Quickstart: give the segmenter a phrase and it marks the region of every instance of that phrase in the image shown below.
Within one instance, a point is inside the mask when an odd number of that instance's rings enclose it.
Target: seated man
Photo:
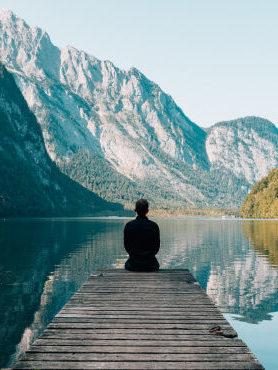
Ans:
[[[125,262],[125,269],[132,271],[155,271],[159,270],[159,264],[155,256],[158,252],[160,247],[160,234],[158,225],[154,222],[150,220],[146,216],[149,210],[149,206],[148,201],[144,199],[141,199],[136,202],[135,210],[137,213],[136,219],[129,222],[125,225],[124,234],[124,246],[129,255],[129,259]]]

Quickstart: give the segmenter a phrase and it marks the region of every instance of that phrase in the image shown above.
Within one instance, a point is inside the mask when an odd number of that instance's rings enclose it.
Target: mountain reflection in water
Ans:
[[[127,219],[91,219],[33,219],[0,221],[0,367],[11,365],[21,353],[25,351],[33,340],[38,336],[53,317],[90,274],[105,268],[122,268],[126,257],[122,244],[122,231]],[[162,243],[159,258],[162,268],[189,268],[203,287],[222,311],[240,315],[237,319],[245,322],[256,323],[271,319],[271,313],[278,311],[278,280],[277,221],[226,220],[198,218],[157,219],[160,226]]]
[[[266,256],[271,264],[278,267],[278,221],[254,221],[252,222],[245,222],[242,226],[244,235],[250,242],[254,248],[256,250]]]

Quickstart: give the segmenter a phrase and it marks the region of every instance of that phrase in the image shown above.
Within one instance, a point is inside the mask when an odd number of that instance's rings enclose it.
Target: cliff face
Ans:
[[[0,160],[1,175],[0,180],[0,216],[40,215],[95,214],[102,211],[121,212],[121,207],[114,204],[110,204],[72,181],[60,172],[56,165],[51,161],[46,151],[40,127],[37,122],[35,116],[30,111],[12,75],[0,64]]]
[[[218,123],[213,126],[209,129],[206,145],[209,160],[215,167],[228,169],[233,172],[236,176],[243,177],[251,184],[257,181],[267,174],[271,169],[277,166],[278,162],[278,130],[274,124],[267,120],[259,117],[246,117],[240,119]]]
[[[53,45],[47,33],[37,27],[31,27],[10,12],[1,12],[0,17],[0,51],[2,61],[13,75],[29,107],[34,114],[41,128],[46,149],[50,157],[65,174],[85,187],[108,199],[130,206],[141,195],[149,198],[155,207],[234,207],[239,205],[253,182],[278,164],[277,152],[278,144],[276,127],[265,120],[254,117],[216,124],[207,132],[189,119],[169,95],[135,68],[125,71],[118,68],[109,61],[102,61],[70,46],[60,49]]]
[[[251,191],[246,198],[241,208],[241,217],[258,218],[278,218],[278,168],[271,171],[268,175],[261,180],[255,184]]]

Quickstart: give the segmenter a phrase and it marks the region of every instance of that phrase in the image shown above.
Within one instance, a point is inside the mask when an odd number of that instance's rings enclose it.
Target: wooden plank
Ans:
[[[125,306],[129,307],[129,304],[134,305],[139,303],[139,305],[145,304],[146,306],[151,305],[160,305],[161,307],[165,307],[171,305],[178,305],[181,307],[184,305],[190,305],[194,306],[194,304],[199,305],[207,305],[211,306],[211,302],[208,299],[199,297],[197,294],[195,296],[185,297],[182,296],[180,300],[160,297],[156,298],[151,297],[147,300],[145,296],[125,297]],[[116,297],[94,297],[83,295],[85,296],[77,296],[71,299],[70,302],[73,303],[73,302],[97,304],[97,303],[102,304],[109,303],[117,305],[123,303],[123,297],[120,296]]]
[[[181,282],[177,284],[174,280],[172,281],[167,281],[166,279],[163,281],[141,281],[139,282],[135,280],[131,280],[123,281],[120,283],[116,283],[112,281],[103,281],[100,283],[92,282],[82,286],[81,287],[82,290],[88,290],[97,289],[98,291],[116,289],[128,289],[133,288],[138,290],[142,289],[142,290],[146,289],[157,290],[169,290],[172,288],[176,290],[192,290],[201,286],[197,283],[193,283]]]
[[[189,302],[193,299],[199,301],[199,300],[204,301],[211,303],[209,299],[199,294],[199,292],[194,291],[191,293],[183,293],[179,294],[174,292],[170,294],[152,293],[153,292],[147,293],[121,293],[116,292],[114,293],[105,293],[99,294],[91,292],[92,293],[84,293],[80,292],[75,295],[75,298],[95,299],[112,300],[118,300],[123,301],[123,299],[127,301],[131,301],[134,299],[137,301],[141,300],[153,302],[159,301],[166,302],[180,302],[189,301]]]
[[[229,362],[222,361],[216,362],[209,362],[199,361],[195,362],[173,361],[165,361],[147,362],[139,361],[135,362],[131,361],[127,362],[122,361],[120,362],[105,361],[97,362],[88,361],[90,362],[70,361],[71,362],[63,361],[57,361],[53,362],[43,361],[27,361],[25,360],[17,364],[13,369],[23,369],[21,370],[29,369],[52,370],[58,370],[62,369],[73,370],[77,369],[80,370],[92,370],[96,369],[115,370],[169,370],[173,369],[208,370],[259,370],[263,369],[261,365],[254,361],[238,362],[233,361]]]
[[[103,299],[114,299],[116,300],[120,298],[122,301],[124,297],[128,300],[131,300],[135,298],[138,300],[144,299],[146,301],[150,300],[155,301],[157,299],[165,301],[169,301],[173,300],[175,301],[179,301],[179,295],[182,300],[190,300],[193,298],[199,300],[199,299],[211,302],[207,297],[205,297],[198,292],[194,290],[191,292],[185,292],[177,293],[172,291],[164,294],[160,292],[150,292],[152,291],[144,292],[119,292],[109,293],[87,292],[80,292],[75,295],[75,298],[84,298],[82,297],[94,299],[96,298],[98,299],[102,298]]]
[[[109,340],[109,335],[91,335],[87,336],[84,334],[67,335],[65,336],[56,334],[58,335],[45,335],[36,341],[36,346],[43,346],[52,345],[59,346],[61,345],[76,346],[80,345],[81,340],[83,346],[101,345],[114,346],[148,346],[161,346],[174,347],[178,346],[187,347],[194,347],[198,346],[202,347],[206,346],[223,347],[246,347],[244,343],[240,340],[237,340],[225,338],[224,340],[219,338],[214,340],[209,337],[205,337],[197,338],[191,335],[175,338],[163,338],[163,339],[153,336],[149,339],[144,336],[142,337],[134,335],[127,336],[127,334],[120,336],[116,336]],[[128,342],[132,339],[132,343]]]
[[[29,362],[30,361],[87,361],[97,361],[95,362],[109,361],[170,361],[174,359],[177,361],[191,362],[192,361],[211,361],[215,362],[220,361],[246,361],[250,360],[250,353],[222,353],[218,354],[214,353],[174,353],[174,357],[172,353],[97,353],[68,353],[61,351],[63,352],[52,353],[42,352],[38,353],[34,352],[27,352]]]
[[[14,368],[27,369],[160,369],[263,369],[242,340],[216,336],[210,333],[212,326],[220,325],[225,334],[236,334],[229,324],[196,282],[188,270],[170,270],[151,273],[132,273],[122,270],[111,270],[90,278],[55,317],[41,337],[36,340],[24,357]]]
[[[104,303],[98,303],[95,302],[91,303],[84,303],[80,304],[76,303],[69,303],[65,305],[65,309],[69,308],[71,309],[90,310],[90,309],[97,310],[103,310],[118,311],[122,310],[127,311],[137,310],[140,311],[151,311],[155,310],[163,312],[164,311],[168,311],[173,312],[177,311],[181,312],[189,312],[187,311],[194,312],[198,310],[200,312],[209,311],[220,312],[216,308],[212,307],[211,303],[201,304],[195,304],[181,305],[177,304],[174,306],[170,304],[161,306],[157,304],[145,304],[143,308],[142,305],[138,304],[129,303],[128,305],[123,303],[122,302],[112,306],[109,302]]]
[[[96,289],[96,291],[109,290],[114,289],[118,290],[119,289],[130,289],[131,287],[138,290],[142,289],[147,289],[165,291],[172,289],[179,290],[195,289],[195,286],[199,286],[199,284],[193,283],[195,284],[183,282],[181,283],[170,282],[164,281],[166,282],[139,282],[141,283],[129,281],[125,282],[117,283],[109,281],[110,282],[103,282],[100,284],[93,283],[88,283],[84,284],[81,288],[83,290],[89,290]]]
[[[115,339],[120,340],[120,339],[127,340],[133,339],[134,340],[138,339],[147,341],[154,340],[160,341],[163,340],[190,340],[188,341],[199,340],[215,342],[215,341],[222,342],[224,346],[226,342],[231,340],[221,336],[209,334],[206,332],[199,332],[191,333],[190,330],[185,331],[173,330],[161,330],[152,332],[141,330],[143,331],[136,330],[136,332],[131,333],[127,330],[114,329],[106,330],[102,330],[80,329],[82,330],[74,329],[46,329],[43,334],[41,338],[43,339],[45,336],[53,338],[84,339],[101,340],[111,340]],[[233,338],[231,343],[235,343],[241,340]]]
[[[144,323],[140,322],[134,323],[119,323],[116,319],[113,323],[113,328],[127,328],[128,330],[135,329],[141,329],[143,328],[152,331],[154,326],[157,329],[183,329],[184,331],[189,330],[194,331],[205,330],[208,332],[210,330],[214,323],[192,323],[188,324],[184,323],[160,323],[156,322],[155,325],[151,326],[150,323]],[[105,321],[98,323],[82,323],[74,322],[76,323],[67,322],[63,322],[55,323],[53,322],[47,327],[52,328],[70,328],[68,329],[74,328],[95,329],[99,328],[104,329],[110,329],[112,324]],[[225,325],[220,325],[224,328],[229,328],[229,324],[225,323]]]
[[[203,293],[201,289],[200,288],[195,286],[189,285],[189,287],[185,286],[181,289],[175,288],[170,289],[172,288],[164,289],[166,288],[155,289],[147,287],[134,287],[132,286],[128,288],[120,288],[116,287],[106,288],[107,289],[100,287],[98,289],[94,289],[94,287],[90,287],[88,288],[84,287],[79,290],[80,291],[75,294],[85,293],[92,294],[97,294],[101,293],[106,294],[117,294],[121,293],[126,294],[160,294],[164,293],[173,294],[201,294]]]
[[[91,320],[98,319],[108,319],[106,320],[113,319],[141,319],[162,320],[195,320],[198,318],[211,320],[215,318],[223,320],[223,316],[219,314],[209,313],[204,314],[196,312],[184,313],[177,314],[171,315],[162,315],[158,313],[153,313],[151,314],[147,312],[141,314],[135,311],[134,315],[130,314],[131,313],[125,314],[99,314],[87,312],[78,312],[76,313],[66,311],[57,315],[56,318],[90,318]]]
[[[177,309],[162,308],[158,309],[144,308],[141,309],[138,305],[138,309],[130,307],[112,307],[114,308],[107,307],[93,308],[81,306],[77,307],[64,307],[63,311],[58,315],[67,314],[77,314],[81,313],[82,314],[86,313],[94,315],[101,315],[112,314],[112,315],[116,313],[120,315],[134,315],[136,314],[152,316],[153,315],[169,315],[173,316],[182,315],[200,315],[215,314],[223,316],[218,310],[204,307],[200,309],[193,310],[189,307]]]
[[[96,296],[100,294],[109,296],[112,295],[120,295],[124,296],[129,295],[135,296],[139,295],[140,296],[144,295],[146,298],[153,295],[155,296],[164,294],[168,297],[174,296],[185,295],[187,297],[194,295],[200,295],[200,292],[192,288],[184,290],[167,289],[161,290],[163,289],[149,289],[147,288],[141,289],[131,287],[129,292],[127,288],[111,290],[103,290],[105,289],[98,290],[92,289],[94,288],[80,290],[77,296],[81,295]]]
[[[157,335],[174,334],[179,333],[183,335],[193,335],[201,337],[205,335],[210,335],[213,341],[219,338],[224,341],[224,337],[209,334],[209,331],[206,329],[198,329],[193,330],[187,329],[181,329],[173,328],[175,329],[161,328],[157,329],[149,328],[137,328],[131,331],[129,327],[117,328],[110,328],[112,327],[105,328],[99,327],[101,328],[88,328],[56,327],[52,328],[48,325],[48,331],[59,333],[57,332],[71,332],[74,334],[95,334],[93,333],[109,335],[116,334],[130,334],[134,335],[136,334],[153,335],[153,334]],[[236,333],[232,329],[228,327],[231,332]]]
[[[158,354],[231,354],[249,354],[249,350],[245,347],[232,347],[228,346],[224,347],[206,346],[172,346],[170,347],[162,345],[150,346],[130,346],[126,345],[124,346],[96,345],[91,346],[75,345],[51,345],[34,345],[29,353],[68,353],[72,353],[79,354],[77,353],[110,354]]]
[[[220,316],[215,316],[189,317],[181,317],[183,316],[173,317],[169,316],[168,318],[162,317],[150,317],[146,315],[144,316],[127,317],[119,316],[109,317],[105,316],[101,317],[92,317],[89,315],[82,316],[78,315],[58,315],[53,320],[54,323],[63,323],[67,322],[74,323],[102,323],[102,322],[114,324],[115,322],[122,323],[142,323],[153,324],[160,323],[158,324],[169,323],[205,323],[212,323],[226,324],[226,320]]]
[[[173,286],[182,286],[183,283],[183,287],[193,285],[199,285],[198,283],[194,281],[190,282],[180,278],[178,284],[176,284],[177,282],[177,278],[170,278],[166,277],[158,279],[149,278],[143,279],[138,280],[138,276],[137,278],[131,278],[115,277],[114,279],[110,279],[104,278],[102,280],[96,281],[98,280],[94,280],[92,281],[88,280],[87,285],[103,286],[106,284],[113,284],[115,278],[116,279],[121,279],[119,285],[125,285],[123,284],[132,285],[138,287],[142,285],[149,285],[147,286],[153,285],[162,286],[164,283]],[[116,288],[118,285],[118,283],[116,283]]]
[[[150,312],[154,311],[161,312],[165,311],[176,312],[174,311],[183,312],[191,312],[199,307],[200,307],[200,312],[203,312],[203,310],[211,311],[220,313],[218,309],[210,304],[211,305],[200,305],[202,304],[190,306],[178,305],[161,306],[157,304],[152,305],[148,304],[149,305],[143,304],[145,305],[129,304],[128,306],[122,302],[122,304],[118,304],[117,306],[113,306],[108,304],[88,305],[87,306],[81,305],[72,304],[68,303],[65,305],[63,310],[71,309],[74,310],[103,310],[112,311],[119,310],[132,311],[137,308],[140,312],[144,311],[148,311]]]
[[[107,304],[114,307],[119,305],[123,307],[139,307],[143,303],[148,307],[153,307],[154,305],[158,305],[161,307],[168,307],[173,304],[181,308],[185,306],[185,305],[190,306],[190,304],[193,309],[196,305],[198,307],[202,306],[206,306],[211,307],[211,302],[205,300],[191,299],[179,301],[169,300],[171,301],[161,300],[157,300],[148,302],[141,299],[134,299],[126,300],[126,304],[122,304],[123,301],[120,299],[117,300],[113,299],[102,299],[104,300],[99,299],[73,298],[70,302],[75,304],[92,305],[98,305],[103,307]]]

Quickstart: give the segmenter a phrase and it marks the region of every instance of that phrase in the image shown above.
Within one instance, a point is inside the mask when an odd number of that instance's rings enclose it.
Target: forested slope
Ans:
[[[241,217],[260,218],[274,218],[278,217],[278,168],[271,171],[268,175],[261,180],[255,184],[251,191],[246,198],[241,208]]]

